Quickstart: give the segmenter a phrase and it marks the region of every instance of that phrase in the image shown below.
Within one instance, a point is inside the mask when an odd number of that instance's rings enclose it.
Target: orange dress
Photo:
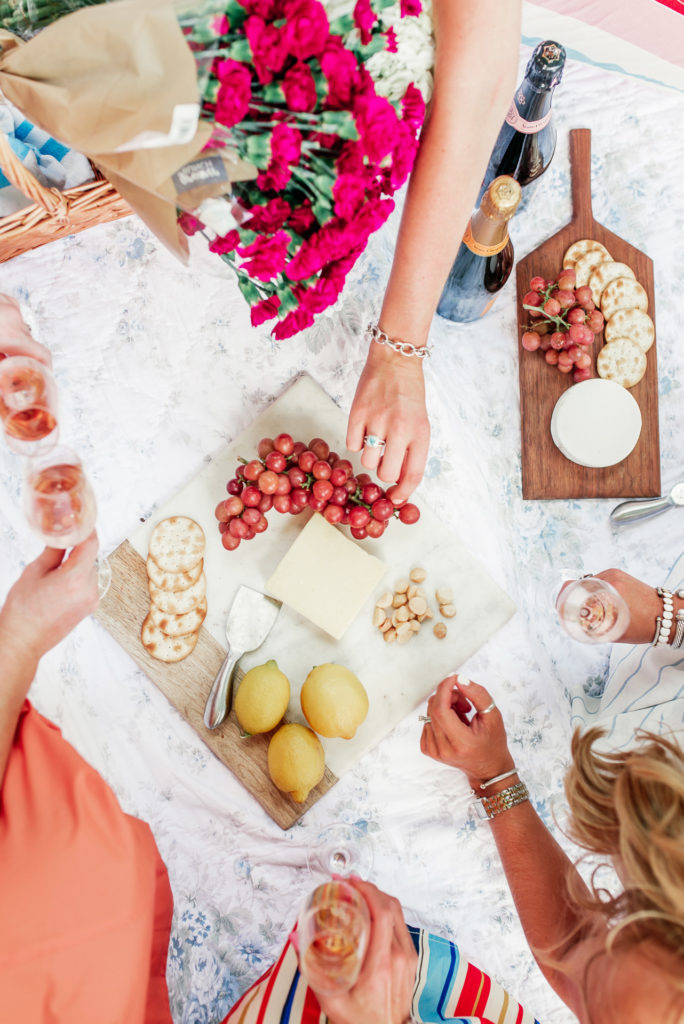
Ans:
[[[20,716],[0,798],[0,1021],[26,1024],[171,1024],[165,974],[172,910],[172,899],[167,873],[148,825],[123,813],[111,789],[62,737],[60,731],[26,702]]]

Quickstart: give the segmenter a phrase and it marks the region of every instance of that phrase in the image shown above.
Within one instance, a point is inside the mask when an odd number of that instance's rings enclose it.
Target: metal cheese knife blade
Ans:
[[[205,707],[204,722],[207,728],[213,730],[224,720],[232,705],[233,673],[236,664],[243,655],[256,649],[263,643],[275,622],[281,607],[281,602],[242,584],[238,589],[229,612],[226,625],[226,634],[228,646],[226,657],[215,679]]]
[[[684,505],[684,482],[674,485],[669,494],[661,497],[625,501],[615,507],[610,514],[610,518],[614,523],[623,524],[657,515],[669,508]]]

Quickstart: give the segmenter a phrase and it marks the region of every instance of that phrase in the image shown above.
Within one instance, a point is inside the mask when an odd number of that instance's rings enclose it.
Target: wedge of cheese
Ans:
[[[380,560],[364,551],[359,545],[348,539],[321,515],[316,513],[299,535],[266,584],[267,591],[338,640],[342,637],[384,575],[387,567]]]

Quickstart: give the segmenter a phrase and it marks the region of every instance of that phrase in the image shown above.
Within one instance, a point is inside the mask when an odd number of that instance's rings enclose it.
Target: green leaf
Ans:
[[[331,133],[339,135],[342,139],[357,140],[359,135],[353,116],[350,111],[324,111],[320,116],[320,123],[318,127],[318,131],[326,133]]]
[[[298,306],[298,302],[293,293],[289,285],[283,283],[276,288],[276,293],[280,301],[280,305],[278,309],[278,319],[283,319],[286,315],[295,310]]]
[[[272,82],[263,87],[263,100],[265,103],[276,104],[284,103],[284,93],[281,85],[277,82]]]
[[[329,90],[327,80],[320,67],[318,61],[309,61],[315,86],[318,103],[322,104],[327,97]]]
[[[312,207],[312,211],[317,220],[321,225],[334,217],[334,212],[331,203],[320,197]]]
[[[251,48],[247,39],[241,38],[232,43],[229,48],[229,55],[232,60],[252,65],[252,53]]]
[[[329,29],[331,34],[336,35],[345,35],[351,31],[355,27],[353,17],[350,13],[339,17],[330,22]],[[390,0],[390,2],[394,2],[394,0]]]
[[[245,272],[238,274],[238,286],[243,296],[249,304],[251,306],[261,301],[262,296],[259,289],[247,275]]]
[[[271,154],[270,137],[264,134],[252,135],[247,138],[245,144],[246,158],[260,168],[265,168],[268,164],[271,158]]]

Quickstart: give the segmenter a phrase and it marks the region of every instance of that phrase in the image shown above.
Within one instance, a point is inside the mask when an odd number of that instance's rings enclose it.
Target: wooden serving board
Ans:
[[[266,583],[307,520],[308,513],[296,517],[269,512],[267,531],[230,553],[223,548],[213,511],[235,470],[238,456],[253,457],[259,440],[286,431],[306,442],[315,436],[324,437],[339,452],[343,451],[347,417],[309,376],[299,377],[242,435],[207,462],[193,479],[131,535],[110,557],[113,582],[97,613],[99,620],[280,827],[288,828],[373,746],[432,691],[441,678],[456,669],[511,617],[516,607],[489,576],[474,555],[424,506],[420,521],[411,527],[395,522],[378,541],[355,542],[383,560],[388,571],[339,642],[284,605],[265,643],[240,661],[245,671],[274,657],[291,682],[292,695],[285,720],[305,723],[299,700],[300,688],[312,666],[331,661],[346,665],[359,676],[369,695],[369,715],[351,740],[321,738],[327,766],[325,777],[301,805],[274,787],[267,772],[267,750],[270,734],[242,739],[234,714],[212,732],[202,722],[205,703],[225,653],[225,620],[237,588],[241,583],[266,592]],[[201,525],[206,535],[205,566],[208,612],[194,653],[178,664],[165,664],[151,658],[140,643],[140,629],[150,605],[145,564],[151,532],[159,520],[174,514],[190,516]],[[450,586],[455,594],[456,617],[448,622],[448,638],[439,641],[428,627],[407,645],[386,644],[371,622],[375,599],[418,564],[426,569],[431,587]]]
[[[656,343],[647,354],[647,369],[644,377],[631,391],[641,410],[642,430],[637,446],[628,457],[615,466],[599,469],[584,468],[566,459],[554,444],[550,431],[551,416],[556,402],[565,389],[573,384],[572,374],[564,375],[546,363],[540,352],[527,352],[521,347],[522,327],[530,322],[522,302],[531,278],[538,275],[552,280],[560,273],[564,253],[571,244],[583,238],[595,239],[605,245],[614,260],[629,264],[649,298],[649,316],[655,321],[655,299],[652,260],[644,253],[610,231],[593,218],[591,196],[591,132],[585,128],[570,131],[573,218],[570,223],[519,262],[517,266],[517,284],[522,451],[522,490],[524,499],[648,497],[661,494]],[[604,343],[602,333],[596,336],[592,350],[594,376],[596,355]]]
[[[127,540],[108,558],[112,571],[112,582],[109,590],[100,603],[95,616],[161,691],[199,735],[216,756],[225,764],[281,828],[287,829],[311,806],[339,780],[326,766],[324,778],[311,792],[305,803],[297,804],[273,785],[268,772],[267,749],[272,733],[243,739],[233,710],[218,729],[208,730],[203,720],[205,706],[214,679],[224,660],[226,651],[205,628],[201,628],[197,645],[189,658],[174,664],[165,664],[151,657],[140,642],[140,627],[150,607],[145,561]],[[245,672],[238,668],[235,677],[236,688]]]

